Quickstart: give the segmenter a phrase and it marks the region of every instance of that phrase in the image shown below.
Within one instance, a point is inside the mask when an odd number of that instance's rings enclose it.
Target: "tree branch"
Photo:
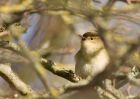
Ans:
[[[74,73],[74,71],[66,69],[67,68],[59,68],[62,67],[70,67],[68,65],[53,63],[55,62],[42,58],[40,60],[42,65],[43,65],[44,68],[48,70],[54,74],[59,76],[72,82],[77,82],[81,79]],[[0,47],[3,47],[13,51],[19,52],[17,54],[21,52],[21,48],[16,44],[11,42],[1,41],[0,43]]]
[[[22,81],[21,80],[11,69],[11,68],[12,67],[7,64],[0,64],[0,75],[11,85],[9,86],[13,85],[17,91],[24,95],[31,94],[33,91],[31,88]]]
[[[64,66],[62,63],[60,67],[60,64],[57,64],[52,61],[44,59],[43,57],[41,60],[42,65],[48,70],[52,72],[54,74],[64,78],[72,82],[77,82],[81,79],[77,76],[76,75],[72,70],[70,70],[62,68],[59,68],[63,65],[63,67],[69,67],[66,65]]]

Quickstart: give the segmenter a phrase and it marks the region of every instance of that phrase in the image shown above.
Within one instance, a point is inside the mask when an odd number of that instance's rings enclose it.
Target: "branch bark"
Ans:
[[[30,87],[23,82],[11,69],[11,68],[12,67],[7,64],[0,64],[0,75],[8,82],[10,86],[14,86],[17,91],[24,95],[27,95],[32,93],[33,91]]]
[[[68,70],[63,68],[59,68],[60,66],[59,65],[61,64],[57,64],[52,61],[42,58],[41,61],[42,65],[48,70],[52,72],[54,74],[64,78],[72,82],[77,82],[81,79],[77,76],[76,75],[72,70]],[[62,67],[69,67],[65,65],[65,66]],[[63,65],[62,63],[61,65]]]

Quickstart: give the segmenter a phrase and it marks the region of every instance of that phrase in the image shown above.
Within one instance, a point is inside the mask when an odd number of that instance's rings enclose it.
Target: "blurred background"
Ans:
[[[109,0],[32,0],[30,6],[27,6],[27,11],[21,11],[13,13],[4,13],[1,9],[0,18],[0,22],[2,26],[3,23],[10,24],[17,21],[27,27],[27,31],[23,34],[22,34],[21,38],[31,50],[35,51],[39,51],[42,56],[55,62],[65,64],[69,64],[74,65],[71,67],[64,67],[74,69],[75,62],[74,57],[75,53],[79,50],[80,46],[80,39],[78,35],[81,35],[86,32],[91,31],[98,31],[92,21],[96,18],[92,17],[88,19],[83,16],[91,13],[89,9],[99,10],[106,6]],[[119,59],[128,51],[131,44],[135,44],[139,41],[140,37],[140,31],[139,33],[140,25],[140,9],[135,9],[129,12],[123,13],[117,13],[113,12],[104,14],[98,17],[106,20],[105,26],[111,30],[111,33],[107,33],[104,37],[106,39],[112,54],[115,59]],[[33,89],[38,91],[40,90],[44,90],[42,83],[34,71],[30,66],[32,64],[12,64],[12,68],[18,75],[23,81],[30,85]],[[53,74],[49,71],[47,71],[47,77],[49,85],[55,88],[61,87],[70,82],[61,77],[57,76]],[[132,67],[130,66],[135,66],[140,67],[140,52],[139,48],[136,52],[131,55],[131,58],[127,59],[125,66]],[[13,92],[7,83],[1,77],[0,82],[0,96],[4,96],[9,95]],[[71,95],[70,93],[69,98],[76,97],[72,99],[86,99],[84,98],[90,99],[95,96],[92,94],[92,90],[89,89],[88,91],[85,91]],[[28,3],[28,0],[0,0],[0,6],[6,6],[17,5],[21,4],[23,2]],[[114,8],[122,10],[126,8],[129,4],[124,0],[124,2],[118,0],[113,6]],[[133,90],[130,94],[135,94],[139,93],[139,88],[133,86]],[[127,84],[121,88],[122,92],[127,95],[126,89],[129,84]],[[34,10],[30,12],[29,8]],[[11,20],[8,22],[4,21],[6,20]],[[34,6],[33,9],[32,5]]]

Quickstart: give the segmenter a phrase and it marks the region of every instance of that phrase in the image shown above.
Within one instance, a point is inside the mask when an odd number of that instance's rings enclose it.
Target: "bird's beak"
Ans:
[[[78,35],[83,42],[85,39],[85,37],[84,37],[80,34],[78,34]]]
[[[82,39],[84,37],[80,34],[77,35]]]

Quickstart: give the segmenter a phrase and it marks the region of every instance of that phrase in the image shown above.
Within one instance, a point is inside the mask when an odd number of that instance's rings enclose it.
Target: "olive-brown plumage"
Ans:
[[[92,32],[88,32],[82,35],[81,43],[81,47],[80,49],[75,56],[76,62],[75,69],[75,73],[82,78],[85,79],[89,77],[94,77],[100,73],[104,71],[107,66],[109,62],[109,58],[106,50],[102,41],[98,35],[98,34]]]

